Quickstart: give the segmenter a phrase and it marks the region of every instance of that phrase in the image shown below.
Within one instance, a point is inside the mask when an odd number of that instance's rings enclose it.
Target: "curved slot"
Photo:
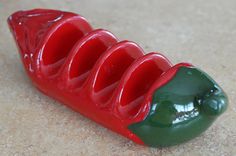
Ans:
[[[132,73],[126,77],[125,80],[124,85],[122,89],[121,97],[118,109],[122,117],[126,118],[130,118],[135,116],[139,111],[144,101],[146,95],[148,91],[155,81],[159,78],[162,73],[171,67],[170,63],[164,58],[158,54],[148,54],[142,58],[138,61],[134,63],[133,68],[132,66],[129,72]]]
[[[70,52],[72,48],[78,40],[79,40],[87,33],[92,30],[92,29],[86,21],[81,17],[77,17],[76,19],[69,21],[67,21],[59,26],[56,30],[50,30],[53,31],[49,38],[46,42],[45,46],[43,50],[42,58],[43,60],[43,64],[45,68],[45,71],[47,75],[53,75],[57,73],[63,63],[64,63],[65,59]]]
[[[94,66],[94,65],[102,54],[111,46],[117,42],[117,39],[110,33],[104,30],[97,30],[95,31],[94,31],[89,34],[78,43],[73,50],[74,56],[72,56],[69,69],[69,78],[73,85],[73,86],[77,87],[81,87],[87,78],[91,70]]]
[[[123,74],[127,69],[133,62],[135,60],[140,57],[144,55],[143,50],[134,43],[126,41],[124,41],[117,44],[110,48],[100,61],[99,69],[97,69],[96,74],[94,87],[94,91],[96,94],[100,102],[104,104],[106,102],[110,99],[114,90],[117,86]]]

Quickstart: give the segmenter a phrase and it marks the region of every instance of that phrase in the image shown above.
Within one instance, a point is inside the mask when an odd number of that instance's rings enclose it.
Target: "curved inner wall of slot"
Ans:
[[[90,39],[84,44],[80,47],[77,53],[73,59],[73,62],[71,63],[70,72],[69,76],[70,76],[71,83],[78,88],[82,86],[82,85],[88,77],[91,70],[99,58],[110,46],[116,42],[117,42],[116,39],[110,38],[110,41],[106,42],[108,41],[105,39],[104,40],[99,37],[95,37],[91,39]]]
[[[160,68],[155,60],[147,60],[147,61],[141,64],[140,65],[133,73],[125,85],[122,96],[120,106],[119,105],[119,110],[121,114],[124,118],[130,118],[135,116],[139,111],[147,93],[149,89],[153,84],[160,76],[164,71],[160,69]]]
[[[132,47],[126,48],[128,47],[124,48],[120,48],[115,50],[104,62],[99,69],[96,81],[94,90],[97,95],[97,97],[101,103],[106,103],[112,96],[113,92],[117,86],[122,76],[126,70],[134,61],[134,60],[143,55],[141,51]]]
[[[53,75],[57,73],[63,63],[64,63],[65,59],[70,52],[72,48],[78,40],[79,40],[88,32],[83,32],[80,27],[73,23],[69,22],[65,23],[58,28],[50,37],[47,42],[44,48],[44,51],[42,56],[45,73],[48,75]]]

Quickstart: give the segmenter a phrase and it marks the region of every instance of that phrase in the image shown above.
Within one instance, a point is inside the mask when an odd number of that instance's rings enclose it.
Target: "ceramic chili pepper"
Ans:
[[[77,14],[55,10],[35,9],[36,10],[20,11],[15,13],[9,17],[8,22],[13,35],[16,41],[23,63],[27,73],[36,87],[44,93],[60,101],[74,110],[110,129],[132,140],[137,143],[155,147],[160,146],[168,146],[177,144],[191,139],[197,136],[207,129],[220,114],[225,111],[228,101],[224,92],[215,81],[204,72],[190,64],[186,63],[182,63],[172,66],[169,60],[159,53],[151,53],[144,55],[143,51],[138,45],[133,42],[127,41],[118,41],[116,37],[108,31],[100,29],[93,30],[85,18]]]

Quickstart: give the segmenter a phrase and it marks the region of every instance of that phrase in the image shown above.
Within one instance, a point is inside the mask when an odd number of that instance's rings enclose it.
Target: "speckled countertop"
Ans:
[[[64,0],[60,1],[56,0],[40,0],[36,1],[28,0],[0,0],[0,156],[25,155],[35,156],[40,155],[152,155],[174,155],[181,156],[185,155],[198,156],[198,155],[231,156],[236,155],[236,47],[236,0],[198,0],[194,1],[184,0],[167,0],[163,1],[159,0],[119,0],[115,1],[105,0]],[[33,8],[49,8],[65,10],[76,12],[86,17],[92,24],[96,28],[104,28],[109,30],[121,39],[128,39],[136,42],[142,46],[146,52],[159,51],[168,57],[174,63],[185,61],[190,62],[204,70],[212,76],[224,89],[229,96],[230,104],[227,111],[216,121],[212,127],[199,137],[191,141],[181,145],[168,148],[150,148],[138,145],[106,129],[75,112],[37,91],[31,84],[25,73],[14,43],[7,26],[6,19],[13,12],[22,9],[31,9]]]

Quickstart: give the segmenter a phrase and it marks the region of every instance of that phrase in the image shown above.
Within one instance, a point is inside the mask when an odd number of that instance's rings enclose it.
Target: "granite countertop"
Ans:
[[[40,0],[36,1],[26,0],[15,1],[11,0],[0,0],[0,120],[0,155],[5,156],[20,155],[125,155],[174,155],[181,156],[185,155],[198,156],[198,155],[231,156],[236,155],[236,105],[234,102],[236,99],[236,0],[199,0],[195,1],[183,0],[167,0],[163,1],[159,0],[120,0],[116,1],[104,0],[82,0],[78,1],[66,0]],[[127,139],[118,135],[111,131],[76,113],[35,89],[26,75],[19,57],[15,44],[7,26],[6,20],[9,15],[15,11],[23,9],[31,9],[33,8],[50,8],[76,12],[86,17],[95,28],[103,28],[111,31],[120,39],[128,39],[139,44],[147,52],[158,51],[164,54],[174,63],[186,61],[192,63],[205,71],[215,79],[222,87],[228,95],[230,103],[226,112],[203,134],[195,139],[183,144],[167,148],[151,148],[138,145]]]

